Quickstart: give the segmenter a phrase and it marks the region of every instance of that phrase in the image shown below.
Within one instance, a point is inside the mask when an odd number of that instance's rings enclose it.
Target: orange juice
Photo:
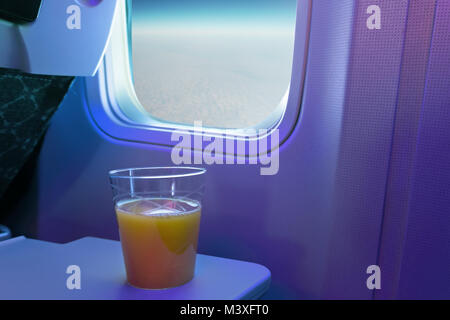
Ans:
[[[184,284],[193,278],[195,265],[201,212],[201,207],[199,203],[191,200],[157,199],[148,198],[119,202],[116,206],[116,211],[128,281],[131,285],[139,288],[154,289],[168,288]]]

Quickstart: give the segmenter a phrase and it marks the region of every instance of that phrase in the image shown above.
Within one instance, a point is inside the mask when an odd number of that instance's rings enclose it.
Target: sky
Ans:
[[[297,0],[133,0],[133,17],[137,23],[145,23],[151,25],[160,27],[177,25],[184,26],[231,26],[229,25],[268,27],[290,27],[295,20],[295,12]]]

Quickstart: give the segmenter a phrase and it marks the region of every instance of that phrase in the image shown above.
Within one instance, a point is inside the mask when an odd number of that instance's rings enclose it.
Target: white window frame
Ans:
[[[114,18],[113,28],[103,61],[99,67],[97,74],[91,78],[85,78],[85,96],[87,109],[94,122],[102,132],[114,139],[125,141],[172,147],[178,143],[171,140],[173,131],[195,135],[200,134],[209,137],[219,137],[225,133],[225,129],[209,128],[205,127],[202,133],[194,132],[194,127],[190,125],[176,124],[155,119],[141,106],[134,89],[132,71],[131,51],[123,48],[130,48],[130,35],[127,30],[128,20],[131,14],[125,1],[119,1],[117,14]],[[243,140],[255,140],[263,137],[251,135],[259,129],[266,129],[268,135],[272,135],[273,130],[278,129],[280,143],[276,148],[286,141],[294,129],[299,120],[306,70],[312,6],[312,0],[299,0],[297,8],[293,60],[290,86],[283,100],[272,114],[262,124],[246,129],[226,129],[227,133]],[[247,149],[246,153],[238,156],[253,156]]]

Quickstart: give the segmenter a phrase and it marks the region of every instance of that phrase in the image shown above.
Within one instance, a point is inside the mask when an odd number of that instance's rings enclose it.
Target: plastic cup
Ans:
[[[191,280],[194,276],[201,211],[201,203],[204,191],[204,183],[205,169],[180,167],[139,168],[110,171],[109,175],[113,193],[113,198],[119,229],[128,283],[134,287],[146,289],[161,289],[179,286]]]

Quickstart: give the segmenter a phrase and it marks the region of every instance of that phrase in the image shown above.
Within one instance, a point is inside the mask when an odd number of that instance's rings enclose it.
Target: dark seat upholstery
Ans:
[[[0,68],[0,198],[23,166],[38,144],[49,124],[51,117],[57,109],[74,78],[68,77],[33,75],[14,70]]]

